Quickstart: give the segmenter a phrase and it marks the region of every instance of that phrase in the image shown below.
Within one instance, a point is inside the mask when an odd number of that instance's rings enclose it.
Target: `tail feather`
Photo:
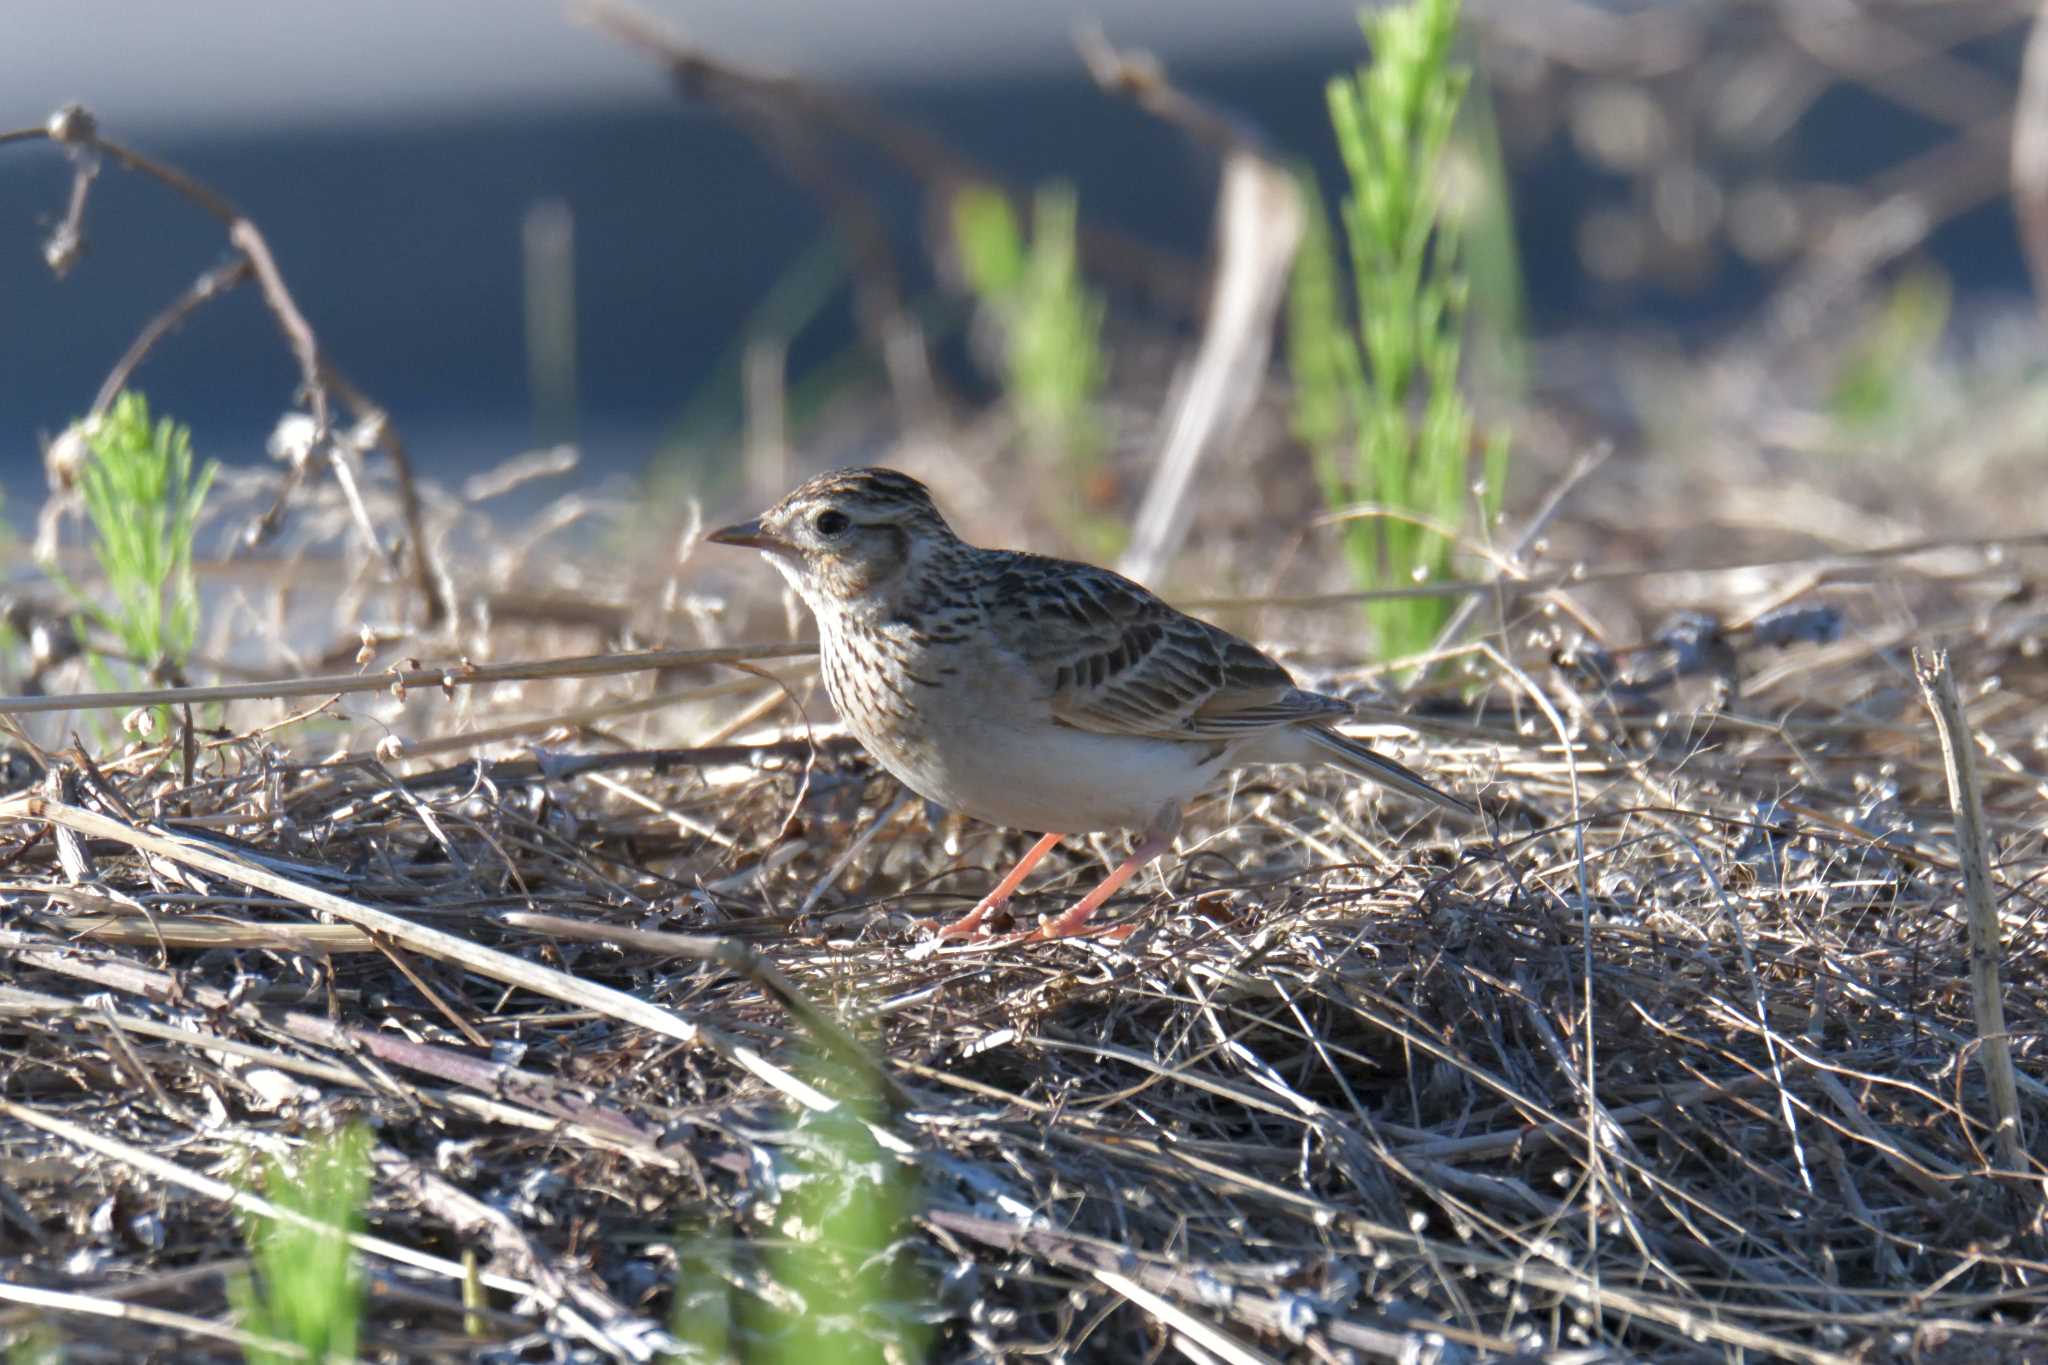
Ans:
[[[1363,743],[1324,726],[1304,726],[1300,729],[1310,740],[1324,761],[1408,796],[1472,817],[1479,813],[1473,806],[1438,789],[1406,766],[1373,750]]]

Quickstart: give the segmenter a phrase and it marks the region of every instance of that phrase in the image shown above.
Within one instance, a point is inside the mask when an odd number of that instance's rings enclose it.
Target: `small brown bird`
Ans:
[[[1184,805],[1227,770],[1246,765],[1328,763],[1422,800],[1468,814],[1472,808],[1332,727],[1353,713],[1339,698],[1300,689],[1283,667],[1244,640],[1176,610],[1135,582],[1103,568],[1025,553],[972,546],[956,537],[919,481],[894,470],[869,468],[833,471],[809,480],[756,519],[712,533],[713,542],[761,549],[807,603],[818,621],[826,689],[851,730],[882,766],[925,799],[991,823],[1041,832],[1043,837],[970,913],[940,931],[941,938],[971,935],[1065,834],[1142,829],[1138,847],[1084,898],[1031,936],[1071,935],[1141,867],[1171,847]]]

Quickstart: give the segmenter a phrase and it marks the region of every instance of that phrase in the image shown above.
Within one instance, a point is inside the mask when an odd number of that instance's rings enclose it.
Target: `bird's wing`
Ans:
[[[1010,555],[988,584],[989,626],[1001,648],[1022,660],[1049,695],[1054,720],[1080,730],[1194,740],[1219,740],[1304,721],[1341,719],[1351,712],[1346,703],[1299,689],[1283,667],[1237,636],[1179,612],[1136,583],[1105,569],[1027,555]]]

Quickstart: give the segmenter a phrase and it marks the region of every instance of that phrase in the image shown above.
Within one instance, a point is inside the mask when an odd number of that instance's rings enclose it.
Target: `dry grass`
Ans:
[[[2000,1173],[1969,990],[1967,933],[1940,750],[1907,651],[1922,640],[1954,643],[1977,749],[2023,1137],[2048,1132],[2042,1058],[2048,931],[2042,900],[2039,613],[2012,594],[2039,554],[1813,557],[1763,576],[1842,619],[1835,643],[1770,643],[1768,619],[1637,651],[1597,645],[1591,622],[1624,620],[1670,577],[1624,576],[1494,600],[1470,695],[1421,698],[1401,754],[1487,806],[1489,829],[1461,833],[1323,774],[1256,774],[1195,811],[1179,857],[1115,905],[1125,938],[910,953],[923,923],[968,905],[1021,835],[929,822],[842,739],[792,721],[782,683],[706,664],[666,675],[417,684],[341,717],[339,701],[239,702],[186,766],[181,746],[17,755],[35,784],[2,804],[0,1212],[9,1330],[46,1315],[78,1360],[234,1356],[222,1278],[239,1267],[252,1161],[360,1114],[376,1125],[367,1351],[381,1358],[459,1358],[491,1342],[505,1359],[652,1357],[679,1262],[727,1281],[742,1346],[775,1337],[793,1318],[776,1248],[808,1235],[791,1193],[836,1108],[872,1104],[861,1159],[906,1173],[911,1221],[891,1254],[914,1289],[871,1321],[926,1320],[933,1358],[1218,1359],[2040,1359],[2048,1356],[2040,1162]],[[672,583],[579,579],[538,527],[498,537],[529,548],[465,579],[477,597],[525,606],[436,649],[480,664],[593,652],[666,592],[683,645],[774,637],[784,616],[748,563],[682,563]],[[1363,677],[1346,606],[1257,615],[1328,686]],[[1095,871],[1087,851],[1065,854],[1032,908],[1053,908]],[[1741,574],[1699,577],[1689,600],[1746,619]],[[489,1309],[464,1338],[461,1256],[480,1256]],[[410,737],[406,754],[365,748],[387,729]],[[1598,538],[1566,508],[1555,539]],[[282,631],[285,607],[236,618]],[[767,664],[807,693],[806,664]]]
[[[1487,808],[1484,830],[1455,830],[1326,774],[1258,773],[1193,812],[1179,854],[1109,907],[1117,937],[914,952],[926,925],[970,905],[1024,835],[932,822],[842,736],[802,718],[815,685],[765,570],[697,556],[693,518],[628,547],[632,510],[584,493],[511,525],[493,501],[567,469],[550,451],[453,491],[418,482],[391,416],[335,368],[254,225],[220,195],[100,132],[81,108],[0,137],[74,152],[72,191],[45,254],[68,268],[101,163],[145,176],[219,223],[230,253],[145,326],[95,407],[191,312],[249,282],[283,330],[312,412],[296,465],[225,473],[212,501],[222,543],[257,529],[260,553],[207,567],[207,627],[176,736],[124,736],[118,713],[41,715],[86,684],[71,612],[21,597],[0,612],[33,656],[0,658],[38,705],[0,705],[17,741],[0,761],[0,1338],[24,1361],[53,1341],[74,1361],[238,1359],[249,1338],[227,1310],[261,1166],[358,1117],[374,1130],[364,1354],[379,1360],[654,1360],[676,1296],[726,1354],[824,1365],[819,1330],[883,1359],[1299,1361],[2048,1361],[2043,801],[2048,795],[2039,508],[2038,333],[1985,334],[1997,367],[1892,376],[1917,408],[1880,457],[1818,415],[1881,271],[1998,186],[2000,87],[1885,55],[1923,24],[1941,52],[2016,22],[2023,6],[1992,2],[1845,11],[1797,37],[1669,7],[1594,28],[1495,5],[1492,36],[1688,119],[1725,120],[1733,63],[1660,56],[1717,38],[1800,103],[1837,79],[1873,83],[1957,134],[1862,187],[1829,186],[1763,321],[1702,352],[1608,337],[1543,348],[1535,398],[1515,414],[1518,470],[1575,468],[1500,537],[1499,588],[1476,593],[1457,684],[1395,704],[1371,693],[1356,604],[1284,423],[1255,317],[1218,371],[1202,479],[1160,519],[1239,556],[1199,584],[1220,618],[1415,725],[1389,735],[1401,756]],[[737,68],[598,5],[698,98],[819,170],[852,138],[942,196],[989,174],[933,138],[806,81]],[[941,417],[922,339],[865,196],[810,178],[855,251],[862,325],[888,365],[898,425],[928,434]],[[986,413],[897,451],[979,536],[1051,546]],[[1951,648],[1977,792],[1958,840],[1943,752],[1911,659],[1922,645]],[[1094,232],[1090,262],[1191,316],[1201,270]],[[1218,119],[1138,63],[1116,64],[1125,95],[1216,140]],[[1056,855],[1028,908],[1051,909],[1094,876],[1105,842]],[[1123,517],[1156,468],[1120,449],[1090,510]],[[1523,81],[1502,126],[1541,131],[1578,85]],[[1133,339],[1112,402],[1143,429],[1179,429],[1132,380]],[[883,1220],[877,1241],[803,1257],[849,1209]],[[1769,135],[1714,202],[1783,173]],[[1697,264],[1691,236],[1649,242],[1640,269]],[[1147,331],[1162,389],[1186,337]],[[1595,468],[1576,456],[1607,436],[1627,453]],[[2012,1074],[1983,1032],[2001,1004]],[[887,425],[856,395],[860,438]],[[1730,140],[1680,125],[1674,147]]]

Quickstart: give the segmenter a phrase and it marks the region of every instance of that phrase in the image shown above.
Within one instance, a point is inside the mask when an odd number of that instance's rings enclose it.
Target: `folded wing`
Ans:
[[[1343,702],[1299,689],[1284,668],[1245,641],[1176,610],[1139,585],[1113,572],[1027,555],[1010,556],[992,586],[997,610],[990,623],[1006,649],[1023,658],[1048,692],[1056,721],[1089,732],[1221,741],[1281,726],[1344,718],[1351,710]]]

